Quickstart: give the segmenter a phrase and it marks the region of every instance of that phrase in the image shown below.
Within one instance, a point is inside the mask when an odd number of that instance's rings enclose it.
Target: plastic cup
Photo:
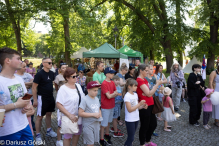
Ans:
[[[0,128],[2,126],[5,113],[5,109],[0,109]]]

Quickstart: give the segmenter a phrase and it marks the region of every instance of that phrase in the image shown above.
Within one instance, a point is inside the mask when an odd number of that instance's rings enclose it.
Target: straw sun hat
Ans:
[[[165,87],[163,91],[163,95],[169,95],[173,92],[172,91],[169,87]]]

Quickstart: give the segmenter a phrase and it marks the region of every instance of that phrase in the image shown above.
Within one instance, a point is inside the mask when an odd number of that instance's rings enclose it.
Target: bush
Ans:
[[[206,69],[206,74],[208,75],[212,74],[210,73],[216,69],[214,68],[208,68],[210,69]]]

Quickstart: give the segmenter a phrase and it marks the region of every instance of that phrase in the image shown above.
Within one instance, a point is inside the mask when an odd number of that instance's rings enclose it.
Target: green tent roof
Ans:
[[[120,52],[128,56],[129,57],[140,57],[141,59],[142,64],[143,62],[143,54],[141,52],[137,51],[136,51],[132,49],[126,45],[124,46],[118,50]]]
[[[104,44],[97,48],[91,51],[85,52],[83,52],[83,58],[89,58],[93,57],[98,58],[119,58],[128,59],[128,56],[121,53],[117,50],[111,45],[107,43]]]

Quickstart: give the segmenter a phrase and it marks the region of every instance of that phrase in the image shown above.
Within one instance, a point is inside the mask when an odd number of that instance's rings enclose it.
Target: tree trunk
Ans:
[[[166,69],[167,69],[166,73],[170,73],[172,64],[173,64],[173,56],[171,46],[171,42],[172,41],[168,40],[164,42],[163,45],[165,53],[166,63]],[[164,38],[165,41],[166,37],[166,35]]]
[[[218,25],[219,21],[217,17],[214,16],[214,13],[216,12],[212,11],[210,13],[210,21],[209,19],[210,23],[210,41],[212,44],[214,48],[210,48],[209,50],[209,54],[207,58],[207,69],[213,69],[214,67],[215,53],[213,52],[217,49],[217,45],[218,31]],[[210,7],[211,0],[207,0],[208,6],[209,4],[209,9],[213,9],[211,5]]]
[[[153,47],[151,50],[150,48],[150,60],[154,60],[155,58],[153,51]]]
[[[21,43],[21,39],[20,28],[20,24],[18,19],[17,24],[15,18],[14,19],[14,14],[10,4],[9,0],[5,0],[5,5],[6,3],[7,10],[10,20],[11,23],[13,27],[14,32],[16,37],[17,46],[17,50],[19,53],[23,53],[20,51],[22,50]]]
[[[179,45],[177,46],[180,46],[176,48],[177,50],[178,55],[178,59],[177,59],[179,64],[182,66],[183,66],[183,51],[181,50],[185,50],[184,49],[182,45],[182,40],[181,42],[182,38],[181,23],[182,22],[180,12],[180,0],[176,0],[176,19],[177,33],[177,37]]]
[[[70,42],[69,27],[69,12],[66,16],[66,13],[63,17],[64,21],[63,27],[64,25],[64,29],[65,43],[65,61],[68,65],[69,67],[71,64],[70,54],[71,46]]]

